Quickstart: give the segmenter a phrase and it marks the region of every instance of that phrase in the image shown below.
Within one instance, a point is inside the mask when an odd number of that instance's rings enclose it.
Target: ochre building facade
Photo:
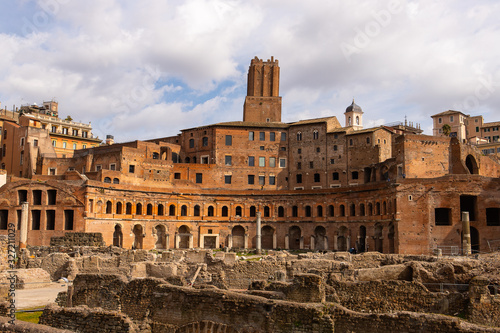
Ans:
[[[461,212],[469,211],[473,251],[488,251],[500,237],[500,168],[497,160],[490,156],[484,156],[476,147],[452,138],[422,135],[418,126],[402,124],[363,129],[363,110],[353,102],[344,111],[345,125],[341,125],[336,116],[282,123],[278,60],[254,60],[250,64],[243,120],[184,129],[178,136],[100,146],[75,150],[72,157],[37,156],[33,163],[35,172],[28,177],[10,176],[10,182],[0,189],[0,234],[4,233],[8,222],[18,223],[21,218],[21,202],[29,202],[29,220],[28,243],[32,245],[49,245],[51,237],[70,232],[100,232],[106,244],[130,248],[159,249],[194,248],[256,248],[256,219],[260,215],[262,223],[262,248],[267,249],[304,249],[344,251],[354,247],[358,252],[375,251],[387,253],[430,253],[436,249],[460,251],[463,238]]]

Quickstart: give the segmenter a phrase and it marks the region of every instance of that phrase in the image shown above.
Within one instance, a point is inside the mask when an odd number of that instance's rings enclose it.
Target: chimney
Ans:
[[[110,145],[114,144],[114,136],[112,135],[106,135],[106,145]]]

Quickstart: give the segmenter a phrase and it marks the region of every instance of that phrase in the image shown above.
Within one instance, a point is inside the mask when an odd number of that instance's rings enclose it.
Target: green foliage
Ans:
[[[448,124],[444,124],[442,127],[442,131],[445,136],[449,136],[451,132],[451,126]]]
[[[22,312],[16,313],[16,319],[22,321],[38,324],[39,320],[39,318],[41,315],[43,311],[39,311],[35,312]]]

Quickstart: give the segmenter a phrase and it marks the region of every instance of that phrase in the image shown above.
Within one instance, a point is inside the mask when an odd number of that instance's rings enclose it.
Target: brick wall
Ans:
[[[50,246],[104,246],[104,241],[101,233],[95,233],[73,232],[69,232],[64,234],[64,236],[58,237],[51,237]]]

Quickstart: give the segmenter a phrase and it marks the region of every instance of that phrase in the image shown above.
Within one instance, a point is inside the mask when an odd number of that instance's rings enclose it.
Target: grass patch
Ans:
[[[38,324],[39,320],[39,318],[41,315],[43,311],[39,311],[35,312],[22,312],[16,313],[16,319],[22,321]],[[36,307],[34,308],[30,308],[33,309],[37,309],[41,307]],[[22,309],[25,310],[30,310],[28,309]]]

